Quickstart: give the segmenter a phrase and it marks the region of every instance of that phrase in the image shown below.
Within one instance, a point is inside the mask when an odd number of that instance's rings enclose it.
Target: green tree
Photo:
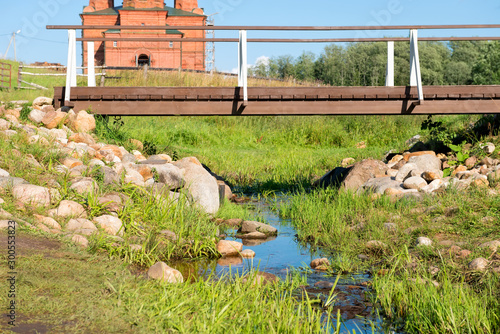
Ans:
[[[295,77],[295,73],[294,58],[290,55],[283,55],[285,56],[274,57],[269,60],[269,76],[274,78],[285,79],[291,77]]]
[[[480,57],[480,58],[474,66],[472,72],[472,80],[474,84],[479,85],[496,84],[500,84],[500,43],[497,41],[493,42],[489,42],[485,47]]]
[[[314,53],[310,52],[306,52],[304,51],[301,56],[298,57],[294,64],[295,68],[294,71],[295,75],[298,80],[303,80],[315,81],[315,59],[316,57]]]
[[[395,86],[405,86],[409,85],[410,81],[410,46],[409,42],[402,42],[398,43],[395,43]]]
[[[451,60],[446,66],[444,76],[446,84],[451,85],[465,85],[470,83],[472,79],[472,67],[468,63],[461,61],[456,62]]]
[[[319,57],[315,64],[314,68],[315,78],[329,85],[336,86],[344,86],[349,85],[345,79],[345,64],[344,49],[340,46],[331,44],[325,47],[322,54]]]
[[[253,76],[262,77],[268,77],[269,75],[269,59],[267,58],[262,57],[257,60],[256,64],[249,69],[249,75]]]
[[[451,53],[449,48],[442,42],[419,42],[419,56],[421,65],[422,83],[425,85],[440,85],[444,84],[444,69],[449,61],[450,55]]]

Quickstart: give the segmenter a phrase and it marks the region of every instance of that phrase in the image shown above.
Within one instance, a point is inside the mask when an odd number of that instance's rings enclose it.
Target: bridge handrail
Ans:
[[[417,30],[470,29],[493,29],[500,28],[500,24],[471,24],[469,25],[406,25],[384,26],[168,26],[168,29],[177,30],[250,30],[273,31],[349,31],[372,30]],[[87,30],[116,29],[117,25],[89,25],[85,26],[79,25],[47,25],[46,28],[50,30],[60,29],[61,30]],[[127,30],[163,30],[166,26],[120,26],[120,29]]]
[[[270,42],[274,43],[301,42],[319,42],[323,43],[344,42],[365,42],[386,41],[388,45],[388,61],[386,79],[386,86],[394,86],[394,42],[410,41],[410,86],[418,87],[418,104],[422,103],[424,98],[421,76],[418,46],[418,30],[453,29],[493,29],[500,28],[500,24],[471,24],[467,25],[409,25],[387,26],[168,26],[168,29],[181,30],[239,30],[239,39],[223,38],[135,38],[76,38],[76,30],[101,30],[116,29],[118,26],[102,25],[47,25],[46,29],[67,29],[69,42],[68,55],[68,67],[66,83],[65,100],[69,104],[71,87],[76,86],[76,41],[87,42],[88,50],[87,54],[88,60],[88,86],[95,86],[95,75],[94,56],[95,42],[116,41],[130,41],[155,42],[168,41],[189,42],[238,42],[238,87],[243,88],[244,106],[248,102],[247,83],[248,72],[247,61],[247,42]],[[306,39],[247,39],[248,30],[258,31],[351,31],[374,30],[410,30],[410,38],[401,37],[369,38]],[[419,39],[424,41],[479,40],[500,40],[500,37],[426,37]],[[166,26],[120,26],[120,30],[140,30],[144,31],[163,30]]]

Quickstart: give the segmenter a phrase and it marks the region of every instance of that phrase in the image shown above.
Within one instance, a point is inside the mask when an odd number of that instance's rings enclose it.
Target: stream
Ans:
[[[277,212],[273,211],[268,201],[260,199],[244,205],[249,205],[263,218],[263,222],[278,228],[278,236],[264,240],[242,240],[229,235],[226,239],[244,243],[243,250],[251,248],[257,255],[252,259],[245,259],[238,257],[226,258],[210,261],[198,261],[190,263],[177,263],[176,268],[180,270],[184,276],[199,277],[214,273],[218,276],[241,274],[253,269],[273,274],[283,279],[293,270],[299,270],[307,276],[308,286],[302,288],[307,292],[311,299],[319,299],[326,300],[337,277],[323,272],[310,270],[309,264],[313,259],[325,257],[330,258],[332,254],[313,249],[298,242],[296,238],[296,232],[291,224],[291,220],[280,218]],[[336,323],[337,310],[339,310],[342,318],[341,333],[373,333],[395,333],[377,314],[367,296],[369,289],[366,284],[370,279],[369,273],[351,273],[341,276],[334,291],[338,294],[334,305],[331,309],[333,322]],[[285,201],[287,197],[281,196],[278,201]],[[299,290],[298,296],[302,295]]]

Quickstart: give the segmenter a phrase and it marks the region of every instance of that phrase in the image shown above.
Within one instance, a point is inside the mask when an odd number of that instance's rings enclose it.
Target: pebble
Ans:
[[[397,230],[397,225],[394,223],[386,223],[382,226],[384,226],[384,229],[388,230],[386,231],[390,231],[392,232]]]
[[[495,150],[496,148],[494,144],[490,142],[487,143],[482,147],[483,151],[487,154],[492,154]]]
[[[333,287],[334,285],[334,283],[326,281],[319,281],[314,284],[315,287],[323,289],[329,289]]]
[[[315,259],[310,263],[310,267],[313,269],[320,270],[324,270],[324,268],[328,268],[330,265],[330,263],[328,259],[326,258],[321,258],[319,259]]]
[[[432,246],[432,240],[426,237],[419,237],[417,240],[417,247],[424,246]]]
[[[488,260],[487,260],[483,258],[476,258],[470,262],[468,266],[470,270],[483,271],[485,271],[489,264]]]
[[[480,245],[481,248],[489,248],[492,252],[496,252],[500,246],[500,242],[499,240],[495,240],[493,241],[487,242]]]
[[[254,258],[256,254],[253,250],[247,249],[246,249],[241,252],[241,256],[244,258]]]

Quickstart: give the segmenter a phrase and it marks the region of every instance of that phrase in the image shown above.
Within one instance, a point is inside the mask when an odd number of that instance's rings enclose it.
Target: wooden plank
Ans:
[[[248,87],[248,96],[258,96],[257,100],[273,99],[277,96],[285,96],[300,100],[307,99],[344,99],[348,100],[355,99],[389,99],[414,98],[418,95],[415,87],[291,87],[287,88],[279,87]],[[238,88],[224,87],[110,87],[103,88],[82,87],[74,87],[75,95],[90,95],[121,96],[130,96],[130,99],[137,99],[137,96],[146,95],[160,95],[169,100],[175,96],[197,96],[212,96],[218,99],[224,99],[233,100],[235,96],[241,96]],[[432,99],[439,98],[457,98],[473,96],[478,97],[485,96],[494,98],[500,91],[500,86],[424,86],[424,97]]]
[[[322,114],[329,115],[346,114],[361,115],[394,114],[407,114],[412,101],[416,99],[417,94],[416,87],[403,87],[248,87],[249,99],[247,108],[241,107],[242,93],[240,88],[230,87],[108,87],[104,88],[82,87],[72,87],[71,101],[79,108],[86,109],[90,107],[104,114],[129,115],[144,110],[145,114],[176,115],[294,115]],[[493,99],[500,99],[500,86],[424,86],[425,103],[414,108],[410,114],[420,114],[498,113],[500,102]],[[58,108],[64,104],[64,87],[54,87],[54,105]],[[119,110],[114,108],[120,104]]]
[[[62,97],[64,96],[63,87],[54,87],[54,97],[53,104],[54,102],[54,107],[56,110],[60,108],[62,104],[64,98]]]
[[[318,99],[318,95],[316,94],[307,94],[305,97],[306,100],[316,100]]]
[[[75,103],[75,109],[86,109],[91,108],[95,113],[120,116],[172,116],[176,115],[199,116],[219,115],[223,116],[238,115],[248,116],[257,115],[261,116],[272,115],[404,115],[409,113],[403,107],[404,103],[400,101],[278,101],[257,101],[249,102],[245,108],[241,108],[241,102],[222,101],[217,103],[206,101],[152,101],[147,103],[140,101],[79,101]],[[434,101],[426,101],[421,105],[417,105],[410,114],[416,115],[433,114],[469,114],[500,113],[500,104],[493,100],[470,100],[456,101],[436,100]]]

